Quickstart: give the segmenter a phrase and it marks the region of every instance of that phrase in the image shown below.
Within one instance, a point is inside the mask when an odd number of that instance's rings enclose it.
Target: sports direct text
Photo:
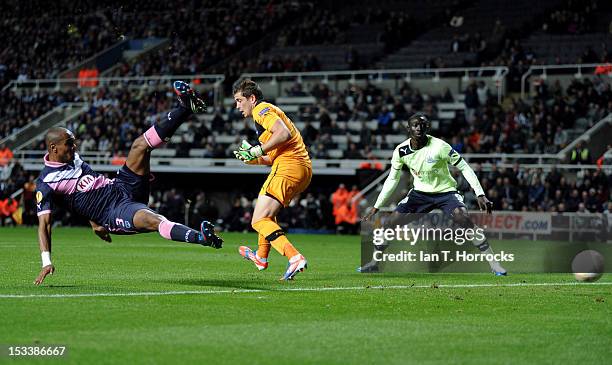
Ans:
[[[398,225],[393,228],[377,228],[372,231],[374,245],[385,245],[392,241],[403,241],[411,245],[415,245],[418,241],[434,241],[436,240],[448,242],[453,242],[458,245],[463,245],[464,243],[474,241],[481,242],[486,239],[483,229],[478,227],[472,228],[434,228],[422,226],[417,228]]]
[[[472,214],[471,218],[475,224],[484,228],[489,232],[493,232],[497,233],[502,232],[512,233],[551,234],[552,222],[552,216],[549,214],[544,214],[536,212],[496,212],[494,215]]]

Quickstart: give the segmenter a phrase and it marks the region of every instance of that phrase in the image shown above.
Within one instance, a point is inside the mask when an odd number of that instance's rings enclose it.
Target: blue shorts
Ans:
[[[148,203],[150,187],[149,176],[141,176],[134,173],[125,165],[117,172],[117,177],[115,178],[114,187],[119,197],[116,204],[108,211],[105,226],[109,231],[115,234],[128,234],[141,232],[134,227],[133,219],[136,213],[140,210],[145,209],[150,210],[146,204]]]
[[[149,176],[142,176],[136,174],[125,165],[117,172],[115,180],[115,185],[126,193],[134,201],[144,204],[148,203],[150,192],[150,183]]]
[[[445,214],[452,215],[454,210],[461,207],[466,208],[461,195],[456,192],[434,193],[428,193],[411,190],[408,194],[398,205],[395,210],[397,212],[406,214],[407,213],[427,213],[435,209],[441,209]]]

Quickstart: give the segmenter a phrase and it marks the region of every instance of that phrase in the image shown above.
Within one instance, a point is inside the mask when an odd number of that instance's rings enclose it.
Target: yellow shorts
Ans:
[[[292,199],[298,194],[302,192],[309,186],[312,176],[312,168],[299,164],[290,164],[283,162],[272,166],[271,172],[260,190],[259,195],[266,195],[273,198],[281,203],[286,208]]]

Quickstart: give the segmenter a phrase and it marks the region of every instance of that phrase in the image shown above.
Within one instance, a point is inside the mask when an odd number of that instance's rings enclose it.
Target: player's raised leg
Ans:
[[[191,88],[188,84],[182,81],[175,81],[173,85],[174,89],[179,101],[179,107],[168,112],[160,122],[151,127],[135,140],[128,154],[126,162],[127,167],[133,172],[139,175],[148,175],[150,168],[150,156],[151,150],[157,148],[162,144],[169,141],[180,125],[188,119],[191,114],[198,114],[206,111],[206,104],[196,91]]]
[[[200,226],[200,230],[193,229],[184,225],[170,221],[163,216],[154,212],[149,209],[139,209],[133,217],[133,223],[135,228],[140,231],[147,231],[149,232],[158,231],[161,236],[169,240],[198,244],[205,246],[210,246],[217,249],[222,247],[223,240],[216,235],[214,231],[214,227],[209,221],[203,220]]]
[[[277,200],[266,195],[259,195],[257,203],[254,210],[252,221],[252,227],[261,235],[282,255],[287,257],[289,261],[286,272],[280,280],[291,280],[299,272],[303,271],[307,266],[307,261],[291,243],[280,226],[276,223],[275,218],[282,207],[281,203]]]

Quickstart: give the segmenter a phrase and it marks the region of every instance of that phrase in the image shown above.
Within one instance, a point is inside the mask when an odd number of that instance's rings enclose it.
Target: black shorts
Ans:
[[[149,176],[144,176],[138,175],[132,171],[124,164],[117,174],[115,181],[116,186],[118,187],[131,197],[132,200],[143,204],[148,204],[150,192],[150,183]]]
[[[467,208],[463,202],[463,197],[458,192],[432,193],[427,193],[411,190],[408,194],[398,205],[395,210],[396,212],[403,213],[427,213],[435,209],[441,209],[445,214],[452,215],[455,209],[460,207]]]
[[[125,165],[118,171],[114,182],[114,186],[119,196],[117,202],[108,212],[106,216],[106,221],[104,225],[109,231],[116,234],[136,233],[140,231],[135,228],[133,220],[136,213],[140,210],[145,209],[150,210],[147,205],[149,197],[150,187],[149,176],[141,176],[136,174]]]

